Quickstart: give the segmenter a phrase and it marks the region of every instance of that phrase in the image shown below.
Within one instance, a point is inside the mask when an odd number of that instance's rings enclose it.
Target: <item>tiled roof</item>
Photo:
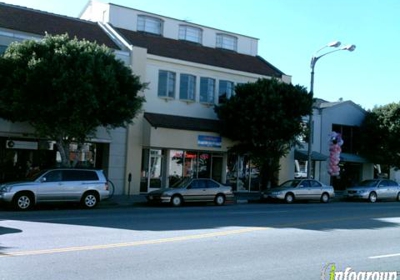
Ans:
[[[159,36],[141,32],[137,32],[120,28],[115,28],[128,42],[134,46],[145,48],[149,54],[202,64],[235,70],[272,77],[280,78],[284,73],[260,57],[241,54],[231,51],[215,48],[206,47],[194,43],[166,38]]]
[[[110,48],[116,49],[120,49],[101,28],[97,23],[91,22],[69,17],[48,13],[23,7],[6,4],[0,2],[0,28],[12,30],[44,36],[46,32],[52,35],[58,35],[68,33],[69,37],[72,38],[76,37],[81,40],[85,39],[92,42],[96,42],[101,45],[105,45]]]
[[[156,127],[185,130],[198,131],[219,132],[219,121],[217,120],[196,118],[190,117],[179,116],[169,115],[164,114],[150,113],[144,113],[144,118],[149,122],[151,126]]]

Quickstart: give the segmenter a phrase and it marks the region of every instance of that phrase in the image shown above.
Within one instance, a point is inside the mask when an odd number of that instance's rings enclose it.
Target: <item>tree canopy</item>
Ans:
[[[382,106],[373,108],[372,110],[368,111],[364,120],[361,126],[360,145],[360,153],[372,162],[376,164],[386,164],[392,167],[400,168],[400,122],[400,103],[392,103]]]
[[[269,182],[274,183],[273,175],[279,167],[279,161],[281,157],[286,155],[299,136],[305,131],[302,125],[302,117],[310,114],[313,100],[312,96],[303,86],[287,84],[274,79],[258,79],[257,82],[238,85],[236,88],[236,94],[224,103],[215,108],[217,114],[221,122],[221,134],[233,140],[237,143],[231,150],[241,154],[249,154],[252,159],[260,167],[261,181],[264,188]]]
[[[81,143],[91,136],[99,126],[110,128],[121,127],[131,123],[141,108],[144,98],[137,93],[143,89],[144,85],[121,60],[117,59],[112,51],[106,47],[84,40],[72,39],[66,34],[54,36],[46,35],[41,41],[27,40],[11,44],[0,58],[0,117],[12,122],[28,122],[35,130],[38,137],[55,140],[63,158],[64,165],[68,165],[67,149],[71,140]]]

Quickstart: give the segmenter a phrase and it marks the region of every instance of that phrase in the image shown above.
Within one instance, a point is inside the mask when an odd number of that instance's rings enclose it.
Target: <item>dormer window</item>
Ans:
[[[8,46],[2,45],[0,45],[0,55],[4,54]]]
[[[199,28],[187,25],[180,25],[179,28],[179,38],[180,40],[184,40],[200,44],[202,43],[202,30]]]
[[[237,51],[237,38],[233,36],[225,34],[217,34],[216,41],[216,47],[219,48],[235,51]]]
[[[138,18],[137,26],[137,30],[140,31],[146,32],[159,35],[163,35],[162,34],[163,21],[161,19],[145,15],[139,15]]]

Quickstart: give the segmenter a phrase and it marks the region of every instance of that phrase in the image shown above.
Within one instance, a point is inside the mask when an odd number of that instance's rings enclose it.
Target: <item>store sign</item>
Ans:
[[[198,135],[198,146],[204,147],[208,147],[221,148],[222,142],[222,141],[221,137],[216,136]]]
[[[6,143],[6,148],[11,149],[20,149],[37,150],[38,148],[38,142],[22,141],[7,140]]]

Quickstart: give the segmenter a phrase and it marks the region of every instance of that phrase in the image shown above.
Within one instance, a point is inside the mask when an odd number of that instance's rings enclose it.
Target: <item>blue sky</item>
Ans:
[[[115,0],[111,1],[103,1],[146,11],[249,36],[259,38],[259,55],[271,63],[286,74],[292,76],[292,83],[310,88],[310,60],[317,50],[332,41],[341,41],[342,45],[355,44],[358,48],[353,52],[339,51],[320,58],[315,67],[314,96],[328,101],[351,100],[365,109],[372,109],[375,105],[379,106],[400,101],[400,79],[399,75],[400,57],[400,0],[292,0],[205,0],[199,1],[177,0]],[[86,0],[0,0],[0,1],[73,17],[78,17],[87,2]]]

